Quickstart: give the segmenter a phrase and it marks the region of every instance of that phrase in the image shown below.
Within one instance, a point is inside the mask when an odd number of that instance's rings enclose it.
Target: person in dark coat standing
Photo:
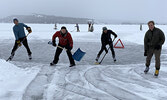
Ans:
[[[78,22],[75,27],[77,28],[77,32],[80,32]]]
[[[23,23],[19,23],[18,19],[14,18],[16,19],[13,19],[14,24],[15,24],[13,28],[13,30],[15,38],[15,43],[11,53],[11,55],[9,59],[10,60],[12,60],[18,47],[22,45],[22,43],[27,50],[28,56],[31,61],[32,57],[31,55],[32,53],[28,45],[27,39],[26,36],[24,29],[25,27],[30,34],[32,32],[31,28]]]
[[[88,22],[88,32],[90,32],[91,22]]]
[[[63,48],[67,49],[66,53],[67,53],[70,63],[70,66],[68,67],[72,67],[75,66],[75,63],[73,58],[72,55],[71,51],[73,47],[73,41],[71,35],[67,30],[66,27],[63,26],[62,28],[61,26],[61,30],[56,32],[53,36],[52,39],[52,45],[56,47],[56,45],[57,47],[57,48],[53,62],[50,63],[51,67],[52,66],[58,63],[59,59],[59,57],[63,49]],[[58,47],[56,43],[56,40],[54,40],[58,37],[59,38],[59,42]]]
[[[111,36],[111,34],[114,35],[115,38],[117,38],[117,36],[112,30],[108,30],[107,27],[103,27],[102,29],[103,31],[101,37],[101,45],[102,43],[101,49],[98,54],[95,60],[98,62],[98,60],[103,51],[105,50],[106,53],[108,53],[108,51],[106,47],[106,45],[109,45],[110,49],[111,49],[112,55],[114,62],[116,61],[114,48],[113,47],[113,42]]]
[[[162,47],[163,43],[164,45],[165,40],[165,36],[163,32],[163,31],[158,28],[155,27],[154,25],[155,25],[154,21],[149,21],[148,24],[149,29],[146,33],[144,39],[144,50],[145,48],[144,56],[148,56],[146,58],[146,67],[144,71],[146,74],[149,70],[149,68],[152,56],[155,55],[155,67],[156,69],[154,75],[157,76],[159,75],[160,65],[160,58]]]

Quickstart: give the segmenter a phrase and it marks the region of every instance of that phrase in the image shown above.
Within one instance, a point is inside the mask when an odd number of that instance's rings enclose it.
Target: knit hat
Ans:
[[[62,26],[61,29],[63,29],[67,30],[65,26]]]
[[[17,21],[18,23],[18,19],[16,17],[15,19],[14,17],[13,22]]]
[[[103,27],[102,29],[103,31],[107,30],[107,27]]]

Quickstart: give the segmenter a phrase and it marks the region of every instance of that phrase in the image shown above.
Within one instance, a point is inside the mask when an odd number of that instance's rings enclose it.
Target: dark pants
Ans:
[[[113,47],[113,43],[108,43],[111,51],[112,53],[112,57],[115,58],[115,52]],[[104,50],[107,51],[106,45],[108,44],[104,45],[102,45],[101,49],[98,54],[98,57],[100,57],[100,56]]]
[[[23,42],[22,43],[27,50],[28,55],[32,54],[31,53],[30,49],[28,45],[28,43],[26,37],[18,39],[21,41],[19,42]],[[19,46],[18,45],[17,41],[15,41],[15,44],[12,50],[11,54],[14,55],[16,50],[17,50]]]
[[[158,71],[160,68],[160,61],[161,49],[157,50],[154,49],[150,49],[147,53],[146,64],[147,67],[149,67],[151,62],[152,56],[155,55],[155,67]]]
[[[78,25],[77,28],[77,32],[80,32],[79,27]]]
[[[53,62],[56,64],[58,63],[59,59],[59,57],[60,55],[63,50],[63,49],[57,47],[57,48]],[[70,51],[66,51],[67,54],[70,62],[70,64],[75,64],[74,60]],[[61,46],[61,47],[65,48],[62,46]],[[66,47],[66,49],[67,49],[67,48]]]

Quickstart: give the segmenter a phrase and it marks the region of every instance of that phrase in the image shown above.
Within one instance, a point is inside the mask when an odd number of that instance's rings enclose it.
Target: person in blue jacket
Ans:
[[[14,24],[15,24],[13,28],[14,35],[16,40],[15,39],[15,43],[11,53],[10,59],[8,60],[12,60],[15,54],[15,52],[20,45],[21,47],[22,43],[27,50],[28,56],[31,61],[32,57],[31,55],[32,53],[28,45],[27,39],[26,36],[24,29],[25,27],[30,34],[32,32],[31,28],[23,23],[19,23],[18,19],[14,18],[16,19],[13,19]]]

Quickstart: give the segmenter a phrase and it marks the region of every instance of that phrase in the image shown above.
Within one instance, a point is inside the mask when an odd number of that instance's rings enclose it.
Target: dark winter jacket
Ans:
[[[113,36],[114,34],[115,39],[117,36],[112,30],[107,30],[107,33],[105,33],[103,32],[101,36],[101,42],[103,46],[108,44],[112,43],[111,33]]]
[[[26,35],[25,34],[24,27],[27,28],[28,28],[28,26],[22,23],[18,23],[20,24],[14,26],[13,29],[13,30],[16,40],[20,40],[18,39],[25,37]]]
[[[154,28],[153,31],[149,30],[146,32],[144,39],[144,47],[145,51],[148,51],[149,49],[153,49],[158,45],[162,47],[162,45],[163,45],[165,41],[165,37],[163,32],[158,28]]]
[[[58,31],[53,35],[52,40],[53,42],[56,38],[57,36],[59,39],[59,45],[64,46],[64,47],[68,45],[72,48],[73,46],[73,41],[70,33],[68,31],[66,34],[62,34],[61,31]]]

